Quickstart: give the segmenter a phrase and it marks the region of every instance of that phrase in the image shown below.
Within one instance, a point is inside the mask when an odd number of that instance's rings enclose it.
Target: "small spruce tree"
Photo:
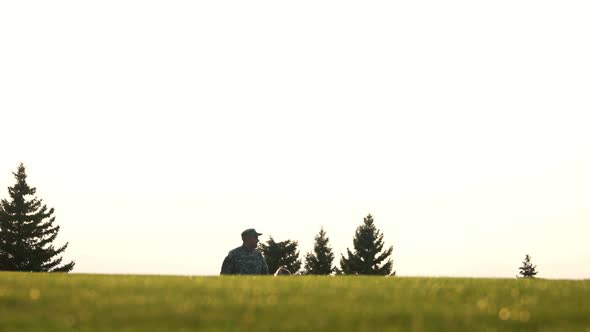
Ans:
[[[301,269],[301,262],[299,258],[298,245],[298,241],[288,240],[277,242],[271,236],[267,242],[259,244],[259,249],[261,250],[269,268],[271,274],[278,270],[281,267],[286,267],[293,275]]]
[[[519,273],[521,278],[535,278],[538,272],[536,269],[536,265],[531,264],[531,258],[527,253],[521,267],[519,267]]]
[[[334,255],[329,245],[329,240],[322,226],[315,240],[313,252],[307,253],[305,257],[305,266],[304,268],[305,274],[320,275],[328,275],[337,271],[333,266]]]
[[[341,256],[340,264],[343,274],[373,275],[390,275],[393,263],[390,257],[392,255],[393,247],[384,249],[383,234],[378,230],[374,224],[373,217],[369,214],[364,220],[362,224],[357,228],[353,240],[354,252],[347,248],[347,257]]]
[[[56,248],[52,245],[58,234],[60,227],[54,224],[54,208],[49,209],[43,204],[42,200],[35,197],[36,188],[29,186],[26,181],[27,177],[24,166],[21,162],[16,173],[13,173],[16,179],[16,185],[8,188],[10,200],[2,199],[0,203],[0,270],[39,272],[68,272],[72,270],[75,263],[71,262],[61,265],[62,259],[59,255],[66,250],[68,243],[60,247]]]

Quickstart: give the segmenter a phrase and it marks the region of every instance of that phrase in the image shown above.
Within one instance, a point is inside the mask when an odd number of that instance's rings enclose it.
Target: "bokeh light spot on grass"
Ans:
[[[41,294],[40,290],[36,288],[32,288],[31,290],[30,288],[29,296],[32,301],[36,301],[40,299]]]
[[[502,320],[506,320],[510,319],[511,313],[509,309],[504,307],[505,308],[501,308],[498,314],[498,317]]]
[[[488,302],[487,299],[483,298],[477,301],[477,306],[481,311],[485,310],[488,306]]]

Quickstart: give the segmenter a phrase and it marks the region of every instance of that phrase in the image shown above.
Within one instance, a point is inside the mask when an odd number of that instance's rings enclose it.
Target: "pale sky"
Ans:
[[[225,254],[240,244],[240,231],[251,226],[277,240],[298,239],[302,255],[312,248],[314,234],[324,225],[338,258],[351,244],[355,229],[369,212],[385,235],[386,244],[394,246],[394,269],[401,275],[514,277],[526,253],[531,255],[543,278],[590,278],[590,19],[590,4],[586,1],[199,1],[116,1],[2,1],[0,10],[0,197],[7,197],[6,187],[14,183],[12,173],[21,161],[27,166],[30,184],[37,187],[39,197],[56,210],[57,223],[62,227],[57,243],[71,242],[65,257],[76,261],[75,272],[217,275]]]

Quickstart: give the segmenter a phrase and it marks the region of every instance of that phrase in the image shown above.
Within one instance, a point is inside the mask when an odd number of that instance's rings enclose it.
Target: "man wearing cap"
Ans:
[[[243,245],[230,251],[222,263],[221,275],[232,274],[268,274],[269,270],[265,260],[261,252],[257,249],[258,240],[258,236],[263,235],[254,229],[247,229],[241,233]]]

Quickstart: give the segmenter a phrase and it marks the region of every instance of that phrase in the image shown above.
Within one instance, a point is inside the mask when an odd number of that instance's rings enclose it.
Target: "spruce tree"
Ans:
[[[305,274],[320,275],[328,275],[337,271],[333,266],[334,255],[329,245],[329,239],[326,235],[326,233],[322,227],[315,239],[313,252],[309,252],[305,257]]]
[[[535,278],[538,272],[536,269],[536,265],[531,264],[531,258],[527,253],[521,267],[519,267],[519,273],[521,278]]]
[[[48,209],[41,199],[34,196],[37,189],[29,186],[26,181],[27,177],[24,166],[21,162],[16,173],[13,173],[16,179],[16,185],[8,188],[10,200],[2,199],[0,203],[0,270],[38,272],[70,272],[76,263],[72,262],[60,265],[63,259],[59,256],[66,250],[68,243],[56,249],[52,244],[58,235],[60,227],[54,224],[54,208]]]
[[[299,257],[298,246],[298,241],[288,240],[277,242],[271,236],[267,242],[259,244],[259,249],[261,250],[269,268],[271,274],[275,272],[280,267],[284,266],[293,274],[299,271],[301,264]]]
[[[362,224],[357,228],[353,240],[354,252],[347,248],[347,257],[341,256],[340,264],[343,274],[374,275],[390,275],[393,263],[390,257],[392,255],[393,247],[384,249],[383,234],[378,230],[374,224],[373,217],[369,214],[364,220]]]

